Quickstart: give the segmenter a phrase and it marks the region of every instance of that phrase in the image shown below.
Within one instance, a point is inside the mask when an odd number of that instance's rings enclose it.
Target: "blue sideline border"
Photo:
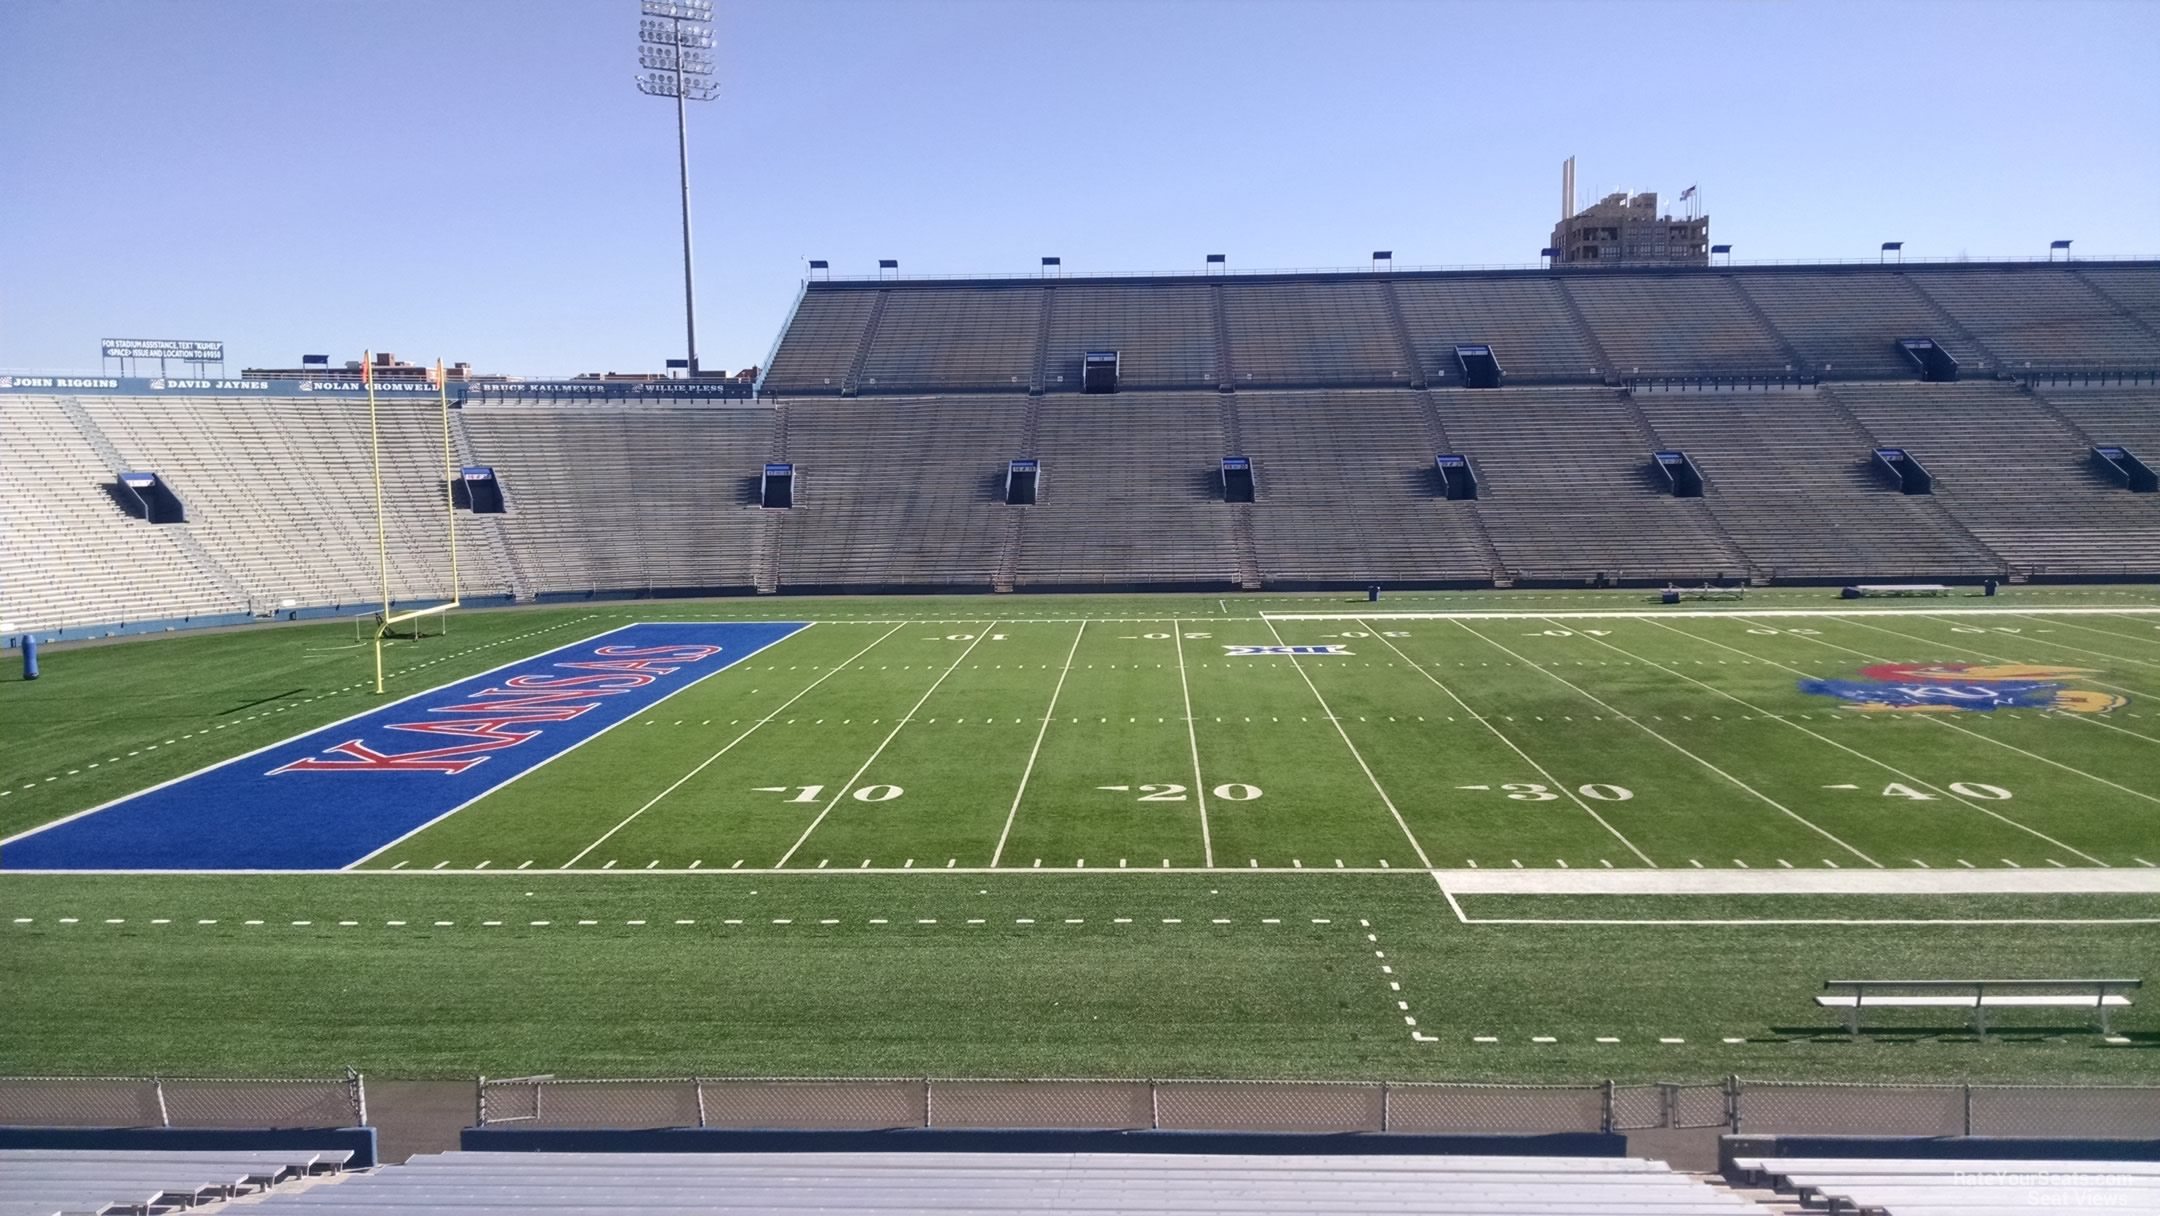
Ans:
[[[632,1153],[689,1152],[961,1152],[1229,1154],[1288,1155],[1444,1155],[1483,1154],[1616,1157],[1626,1156],[1626,1136],[1616,1133],[1486,1134],[1338,1133],[1284,1133],[1130,1130],[906,1128],[861,1130],[678,1128],[648,1129],[522,1129],[498,1127],[468,1127],[460,1133],[461,1151]]]
[[[806,623],[678,623],[630,624],[413,695],[0,841],[0,870],[160,871],[329,870],[348,868],[805,627]]]
[[[0,1149],[91,1150],[103,1152],[178,1151],[262,1152],[348,1150],[353,1154],[343,1168],[347,1170],[372,1169],[378,1161],[377,1133],[375,1127],[243,1129],[0,1126]]]
[[[1720,1136],[1720,1171],[1730,1177],[1738,1173],[1737,1158],[1816,1158],[1970,1160],[2160,1161],[2160,1139],[2151,1138],[1943,1136],[1882,1136],[1747,1133]]]

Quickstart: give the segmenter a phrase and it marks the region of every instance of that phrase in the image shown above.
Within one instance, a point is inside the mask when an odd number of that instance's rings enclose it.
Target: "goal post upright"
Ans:
[[[374,643],[375,691],[379,696],[385,692],[384,670],[382,655],[382,637],[389,624],[391,613],[386,529],[382,480],[378,411],[372,368],[372,351],[363,351],[362,374],[368,402],[381,594],[381,622],[378,626]]]
[[[447,629],[447,614],[463,604],[457,545],[455,490],[457,470],[443,365],[439,358],[435,366],[443,455],[445,520],[450,562],[450,594],[446,602],[393,614],[387,553],[386,507],[383,491],[378,407],[369,352],[363,363],[363,379],[368,391],[371,446],[375,492],[376,521],[382,602],[373,636],[377,695],[386,693],[382,647],[384,639],[397,624],[430,616],[440,617]],[[416,624],[415,637],[420,635]]]

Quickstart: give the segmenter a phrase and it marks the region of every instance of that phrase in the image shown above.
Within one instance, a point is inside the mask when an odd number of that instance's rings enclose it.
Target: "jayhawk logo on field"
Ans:
[[[1802,692],[1834,697],[1847,702],[1845,708],[1863,712],[1937,713],[1965,711],[1990,711],[2002,708],[2050,709],[2087,714],[2106,713],[2127,703],[2126,698],[2111,693],[2066,687],[2062,681],[2099,674],[2090,669],[2024,664],[1901,663],[1869,666],[1860,671],[1863,680],[1802,678],[1797,685]]]

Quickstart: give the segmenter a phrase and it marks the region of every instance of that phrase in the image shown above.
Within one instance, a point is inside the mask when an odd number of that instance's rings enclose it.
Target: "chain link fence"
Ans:
[[[1991,1084],[1840,1084],[1733,1080],[1732,1131],[1753,1134],[1807,1134],[2034,1137],[2160,1137],[2160,1086],[2063,1086]]]
[[[0,1125],[48,1127],[305,1128],[366,1126],[367,1116],[364,1078],[354,1071],[334,1079],[273,1079],[0,1077]]]
[[[1663,1086],[1185,1080],[851,1079],[822,1080],[686,1078],[595,1080],[540,1076],[481,1080],[478,1117],[482,1126],[800,1128],[1023,1128],[1274,1132],[1575,1132],[1665,1125],[1673,1106]]]
[[[1495,1083],[1170,1080],[832,1079],[685,1078],[594,1080],[540,1076],[480,1081],[479,1121],[482,1126],[797,1128],[1032,1128],[1265,1132],[1544,1133],[1699,1129],[1768,1134],[2067,1136],[2160,1136],[2160,1087],[1808,1083],[1727,1079],[1697,1083],[1526,1085]]]
[[[478,1081],[479,1125],[602,1128],[1009,1128],[1284,1132],[1506,1133],[1613,1132],[1690,1128],[1761,1134],[2047,1137],[2160,1137],[2160,1086],[1828,1083],[1726,1079],[1704,1083],[1521,1085],[1504,1083],[862,1078],[712,1078],[584,1079],[532,1076]],[[368,1118],[364,1077],[352,1071],[338,1079],[0,1077],[0,1125],[63,1127],[285,1128],[366,1126]]]

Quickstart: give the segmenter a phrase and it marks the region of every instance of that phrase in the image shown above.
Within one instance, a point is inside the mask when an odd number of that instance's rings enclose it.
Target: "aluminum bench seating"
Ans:
[[[1267,580],[1484,580],[1492,575],[1472,503],[1439,498],[1432,466],[1434,444],[1417,394],[1384,390],[1361,392],[1240,392],[1238,406],[1245,451],[1255,461],[1258,507],[1252,515],[1260,572]]]
[[[1392,285],[1413,344],[1431,387],[1459,386],[1460,372],[1454,363],[1454,346],[1461,344],[1490,345],[1503,371],[1504,383],[1532,383],[1555,380],[1594,380],[1611,370],[1598,367],[1599,359],[1572,322],[1556,280],[1466,277],[1441,279],[1397,279]]]
[[[1529,578],[1588,578],[1593,575],[1697,581],[1743,575],[1748,561],[1721,538],[1703,499],[1680,499],[1658,492],[1649,479],[1649,455],[1654,445],[1618,392],[1598,389],[1499,392],[1464,390],[1432,393],[1440,420],[1454,449],[1473,456],[1481,486],[1475,507],[1504,569]]]
[[[1678,375],[1787,374],[1801,372],[1775,336],[1748,312],[1732,283],[1723,275],[1657,277],[1609,276],[1590,274],[1561,279],[1562,289],[1574,300],[1618,375]]]
[[[1203,283],[1146,289],[1090,284],[1051,288],[1050,321],[1046,343],[1045,390],[1053,393],[1079,390],[1082,355],[1089,350],[1119,351],[1119,383],[1122,390],[1215,388],[1219,383],[1212,287]]]
[[[946,583],[981,589],[994,583],[1005,539],[1008,509],[1002,502],[1002,476],[1007,460],[1019,455],[1027,401],[1020,396],[978,394],[911,399],[802,400],[786,404],[787,458],[798,468],[792,509],[773,512],[780,526],[779,579],[780,586],[928,585]]]
[[[1913,285],[1931,297],[2001,360],[1998,370],[2011,373],[2025,368],[2099,366],[2160,367],[2160,341],[2125,315],[2126,310],[2094,290],[2082,272],[2065,266],[2049,271],[2016,271],[1984,269],[1933,272],[1907,276]],[[2136,276],[2139,283],[2149,282],[2153,275]]]
[[[1595,1216],[1761,1212],[1743,1199],[1654,1161],[1626,1158],[1277,1156],[1093,1153],[688,1153],[616,1154],[479,1152],[425,1156],[329,1187],[265,1199],[260,1207],[331,1216],[432,1216],[436,1213],[533,1211],[558,1216],[583,1214],[847,1210],[901,1216],[939,1212],[1295,1213],[1448,1213],[1466,1216]]]
[[[959,390],[1027,391],[1032,381],[1041,308],[1041,285],[1028,283],[988,287],[925,288],[898,286],[881,292],[887,297],[879,324],[862,356],[858,391],[867,394],[917,394]]]
[[[1172,582],[1230,584],[1238,578],[1229,505],[1220,500],[1219,461],[1226,454],[1216,394],[1121,393],[1110,396],[1051,395],[1040,400],[1036,447],[1043,473],[1036,505],[1021,510],[1016,583],[1037,585]]]
[[[1962,1159],[1927,1158],[1763,1157],[1741,1156],[1733,1158],[1739,1181],[1784,1189],[1779,1180],[1795,1174],[1894,1178],[1918,1176],[1963,1175],[2064,1175],[2097,1174],[2146,1178],[2160,1186],[2160,1161],[2104,1161],[2061,1159]]]
[[[1412,373],[1389,319],[1383,283],[1363,281],[1329,281],[1323,282],[1227,283],[1220,286],[1236,388],[1299,387],[1336,384],[1365,386],[1410,385]]]
[[[1884,446],[1909,448],[1936,478],[1931,498],[2014,569],[2049,574],[2160,569],[2160,496],[2128,493],[2096,472],[2090,462],[2090,444],[2013,386],[2000,383],[1838,385],[1833,392]]]
[[[1988,361],[1977,350],[1961,349],[1961,341],[1908,283],[1907,276],[1860,273],[1742,273],[1731,279],[1803,357],[1802,371],[1814,376],[1843,379],[1865,378],[1910,379],[1917,373],[1896,343],[1900,337],[1934,337],[1956,358],[1967,375],[1987,373]]]
[[[789,325],[785,340],[779,344],[763,377],[763,391],[781,395],[838,395],[843,389],[878,293],[870,291],[805,292]]]
[[[1814,997],[1820,1007],[1845,1009],[1849,1033],[1858,1034],[1862,1008],[1953,1008],[1970,1010],[1975,1031],[1984,1037],[1988,1008],[2080,1008],[2094,1011],[2101,1034],[2109,1034],[2109,1012],[2133,1003],[2125,993],[2142,987],[2141,979],[2090,979],[1935,980],[1832,980],[1824,982],[1824,989],[1846,989]]]

